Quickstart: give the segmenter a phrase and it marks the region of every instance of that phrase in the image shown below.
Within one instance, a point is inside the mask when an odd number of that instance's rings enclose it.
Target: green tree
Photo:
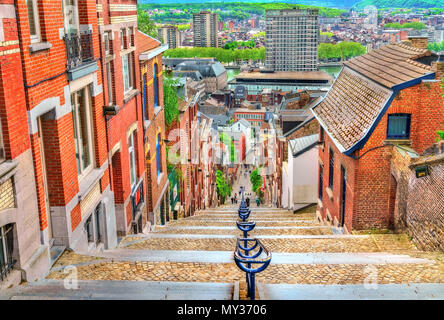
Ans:
[[[177,88],[177,80],[168,77],[164,77],[163,82],[164,105],[165,123],[168,128],[171,125],[173,121],[178,119],[179,113],[178,105]]]
[[[142,10],[137,10],[137,14],[138,30],[152,37],[156,38],[158,37],[157,28],[153,20],[152,21],[146,11]]]
[[[221,170],[217,170],[216,175],[216,186],[217,192],[220,198],[222,203],[224,203],[227,196],[229,196],[231,193],[231,189],[229,185],[227,183],[224,178],[223,173]]]
[[[261,190],[261,177],[259,173],[260,168],[256,168],[258,169],[253,170],[250,175],[250,181],[252,184],[252,189],[256,194],[258,197],[262,199],[263,195],[263,193]]]

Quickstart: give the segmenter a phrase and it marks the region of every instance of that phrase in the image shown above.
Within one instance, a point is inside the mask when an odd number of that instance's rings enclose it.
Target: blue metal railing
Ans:
[[[236,223],[239,230],[243,231],[243,238],[237,238],[236,247],[234,253],[234,259],[237,266],[246,273],[247,295],[251,300],[255,300],[255,274],[265,270],[271,262],[271,252],[263,245],[261,241],[255,238],[249,238],[247,233],[254,229],[257,224],[253,221],[247,221],[250,215],[251,211],[244,199],[243,189],[242,192],[242,199],[238,211],[239,219]]]
[[[271,261],[272,256],[270,251],[266,249],[262,243],[259,239],[239,238],[237,239],[236,248],[234,254],[234,259],[236,264],[242,271],[246,272],[247,292],[248,298],[249,296],[251,300],[255,300],[255,274],[263,271],[267,268]],[[246,244],[242,246],[242,242]]]

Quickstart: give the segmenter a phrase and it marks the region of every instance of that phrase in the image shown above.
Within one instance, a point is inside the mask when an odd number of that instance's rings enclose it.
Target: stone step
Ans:
[[[319,264],[403,264],[407,263],[412,264],[418,264],[435,263],[431,260],[411,257],[407,255],[400,255],[381,252],[377,253],[288,253],[272,252],[272,264],[310,264],[314,265]],[[209,251],[187,250],[148,250],[126,249],[115,249],[113,250],[107,250],[95,256],[106,258],[110,258],[116,261],[152,261],[175,262],[217,263],[233,263],[233,251]]]
[[[234,283],[181,282],[163,281],[165,282],[151,281],[127,281],[123,280],[119,281],[107,280],[78,280],[78,289],[65,289],[63,280],[46,279],[38,282],[32,283],[25,287],[19,287],[0,292],[0,299],[22,300],[25,299],[39,299],[44,300],[51,299],[83,300],[81,299],[104,300],[114,300],[116,299],[127,300],[231,300],[233,295]]]
[[[400,300],[437,299],[441,300],[444,299],[444,284],[440,283],[423,283],[401,284],[370,284],[366,285],[362,284],[333,285],[301,284],[260,284],[263,300]]]

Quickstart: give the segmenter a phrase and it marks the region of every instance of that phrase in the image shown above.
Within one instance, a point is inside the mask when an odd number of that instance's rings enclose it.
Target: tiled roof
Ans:
[[[342,71],[323,101],[316,106],[312,110],[321,125],[335,141],[337,146],[341,152],[348,150],[352,147],[362,138],[363,138],[392,94],[392,90],[386,88],[366,78],[345,66]]]
[[[384,46],[378,49],[371,51],[367,54],[356,57],[343,64],[380,84],[389,88],[392,88],[397,85],[420,77],[432,72],[431,67],[413,60],[423,57],[431,55],[431,52],[425,49],[415,48],[407,44],[399,43]]]
[[[151,50],[161,45],[161,42],[140,31],[137,31],[137,50],[139,53],[143,53]]]

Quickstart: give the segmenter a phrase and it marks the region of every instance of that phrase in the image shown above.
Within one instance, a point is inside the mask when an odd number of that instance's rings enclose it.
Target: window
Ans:
[[[1,123],[1,118],[0,120],[0,162],[1,164],[4,160],[5,162],[5,154],[3,140],[2,130]]]
[[[145,73],[142,78],[143,100],[143,105],[144,119],[147,120],[149,119],[148,114],[148,95],[147,78],[147,74]]]
[[[330,161],[329,162],[329,185],[330,189],[333,189],[333,185],[334,167],[334,153],[332,149],[330,149],[329,152]]]
[[[411,114],[388,114],[387,137],[389,139],[410,139],[410,126]]]
[[[92,217],[94,216],[91,214],[88,218],[85,223],[85,228],[87,233],[87,237],[88,243],[93,243],[94,241],[94,227]]]
[[[155,63],[153,69],[153,76],[154,94],[154,103],[156,108],[159,104],[159,95],[158,80],[158,75],[157,77],[158,70],[157,72],[158,66],[157,68],[157,63]]]
[[[120,29],[120,38],[121,50],[126,49],[127,45],[126,47],[126,29]]]
[[[12,255],[13,253],[13,240],[14,242],[13,233],[13,224],[10,224],[0,227],[0,280],[2,280],[13,266],[15,262]]]
[[[107,84],[107,88],[108,104],[110,107],[113,103],[113,87],[112,74],[111,70],[112,70],[111,66],[111,62],[107,62],[109,63],[106,63],[106,68]]]
[[[93,151],[91,121],[91,102],[88,87],[84,87],[71,95],[71,101],[73,108],[72,113],[74,133],[75,145],[76,153],[77,169],[79,176],[83,176],[91,170],[93,165],[92,161],[93,157]]]
[[[157,176],[159,176],[162,171],[161,155],[160,140],[160,133],[158,133],[156,139],[156,154],[157,172]]]
[[[129,30],[128,34],[128,38],[127,43],[128,43],[128,47],[130,47],[134,46],[134,31],[133,27],[131,27],[127,30]]]
[[[39,16],[38,11],[37,0],[26,0],[27,4],[28,18],[30,31],[31,43],[38,42],[41,40],[40,33]]]
[[[321,201],[322,200],[323,188],[323,167],[321,164],[319,167],[319,182],[318,197]]]
[[[136,131],[134,131],[130,134],[128,142],[129,152],[130,172],[130,179],[131,189],[136,184],[137,180],[136,163],[134,135]]]
[[[110,42],[111,40],[111,36],[110,32],[105,32],[104,35],[104,40],[105,54],[108,55],[111,53],[111,46]]]
[[[99,205],[95,208],[94,215],[94,219],[96,224],[95,231],[95,240],[96,244],[102,242],[102,236],[100,228],[101,220],[101,211],[102,205],[100,202]]]
[[[79,32],[79,26],[78,9],[77,0],[63,0],[62,5],[63,3],[64,25],[65,29],[65,33],[70,34],[78,34]]]
[[[130,53],[123,56],[122,57],[122,61],[124,90],[124,94],[128,93],[133,87],[133,68],[132,57],[132,53]]]

